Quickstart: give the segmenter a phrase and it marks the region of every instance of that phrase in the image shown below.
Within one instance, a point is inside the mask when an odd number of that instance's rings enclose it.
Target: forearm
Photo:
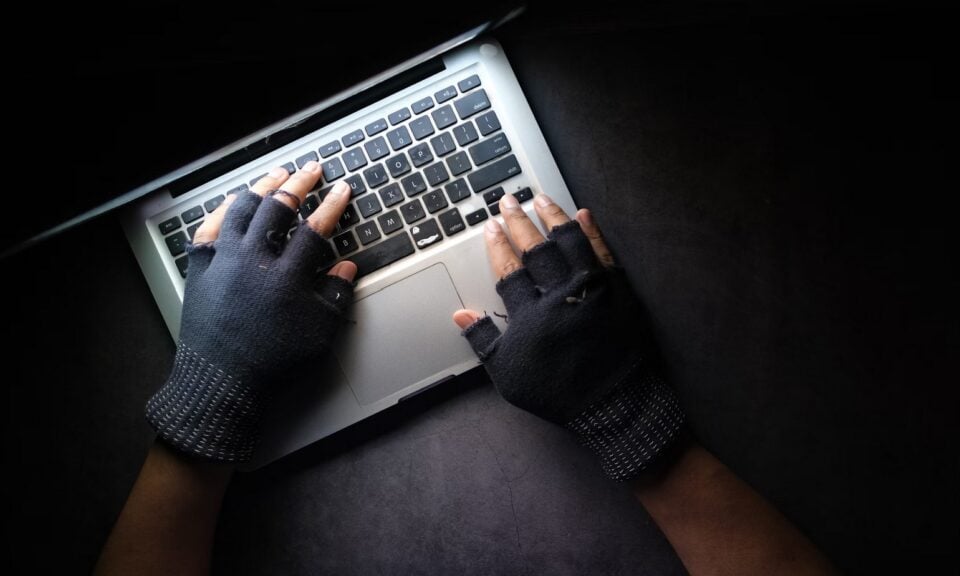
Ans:
[[[150,450],[141,472],[104,548],[95,571],[96,575],[125,574],[179,574],[188,575],[208,573],[214,532],[222,500],[233,469],[230,465],[205,463],[187,458],[156,442]]]
[[[771,505],[707,451],[693,441],[687,440],[674,457],[674,461],[654,478],[643,478],[634,482],[635,494],[669,540],[687,569],[694,576],[710,574],[765,575],[771,574],[792,575],[835,574],[836,570],[808,539]]]

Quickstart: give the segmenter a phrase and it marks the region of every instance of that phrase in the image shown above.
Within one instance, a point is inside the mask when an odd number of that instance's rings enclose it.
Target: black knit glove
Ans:
[[[276,384],[294,371],[317,359],[330,343],[353,297],[352,285],[340,277],[317,274],[323,256],[320,243],[327,242],[305,224],[299,225],[287,243],[286,236],[296,213],[283,203],[248,192],[239,196],[227,212],[217,241],[191,247],[178,346],[174,367],[166,384],[147,402],[146,417],[164,441],[182,451],[210,460],[239,463],[249,461],[258,436],[258,425],[271,384]]]
[[[615,480],[625,480],[648,468],[678,435],[684,418],[673,392],[654,371],[645,353],[648,348],[638,302],[620,269],[602,267],[576,220],[554,228],[545,241],[522,255],[523,267],[503,278],[496,287],[506,306],[509,327],[503,334],[487,315],[463,331],[497,388],[506,400],[539,416],[572,429],[600,456],[603,470]]]

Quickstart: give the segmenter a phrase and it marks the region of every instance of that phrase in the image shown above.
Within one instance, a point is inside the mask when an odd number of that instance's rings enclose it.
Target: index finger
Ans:
[[[337,222],[349,203],[351,196],[351,188],[346,182],[342,181],[335,185],[326,195],[320,205],[309,217],[306,222],[315,231],[327,239],[335,229]]]

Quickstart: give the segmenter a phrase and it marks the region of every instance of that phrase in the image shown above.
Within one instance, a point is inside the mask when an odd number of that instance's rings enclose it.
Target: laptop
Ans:
[[[331,186],[344,179],[352,187],[352,199],[328,245],[328,265],[347,259],[359,265],[354,304],[332,353],[307,381],[288,384],[270,406],[260,444],[248,469],[255,469],[392,406],[475,367],[480,363],[450,317],[460,307],[489,312],[502,326],[503,303],[494,288],[497,279],[489,268],[482,229],[484,221],[498,217],[498,198],[513,193],[534,219],[533,197],[546,191],[569,214],[577,210],[502,48],[481,26],[458,36],[371,79],[152,182],[153,190],[122,207],[121,224],[173,339],[177,339],[186,276],[190,275],[184,250],[198,227],[229,193],[245,191],[273,166],[284,166],[292,173],[312,159],[322,163],[323,177],[301,206],[300,218],[308,217]]]

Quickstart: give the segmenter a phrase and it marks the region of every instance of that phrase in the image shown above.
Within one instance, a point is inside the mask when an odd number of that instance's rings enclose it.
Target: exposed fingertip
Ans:
[[[315,173],[321,170],[320,164],[316,161],[310,160],[303,166],[302,170]]]
[[[460,309],[453,313],[453,320],[460,329],[466,329],[481,318],[481,314],[473,310],[465,309]]]
[[[271,178],[278,179],[287,177],[289,174],[286,169],[280,166],[278,166],[271,169],[268,174]]]
[[[592,215],[589,209],[579,209],[576,214],[576,218],[582,225],[594,227],[595,225]]]
[[[331,198],[331,200],[346,194],[350,192],[350,186],[345,181],[341,181],[334,185],[331,191],[327,194],[327,198]]]
[[[486,233],[490,235],[496,235],[502,233],[502,229],[499,223],[495,220],[488,220],[484,227]]]
[[[357,272],[357,267],[353,262],[347,261],[341,261],[331,268],[331,269],[327,274],[337,276],[349,282],[353,281]]]

